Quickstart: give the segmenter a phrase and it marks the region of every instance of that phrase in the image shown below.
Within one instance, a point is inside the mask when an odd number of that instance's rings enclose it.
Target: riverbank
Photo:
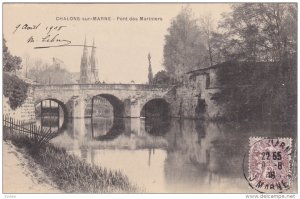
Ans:
[[[27,156],[9,141],[4,141],[3,144],[3,192],[6,193],[62,193],[54,184],[41,170],[33,161],[29,156]]]
[[[6,140],[4,143],[12,142],[13,147],[29,158],[32,168],[40,167],[42,172],[50,179],[54,187],[58,187],[61,192],[66,193],[129,193],[138,192],[137,186],[131,184],[128,178],[119,171],[114,171],[88,164],[84,161],[80,160],[76,157],[67,153],[65,149],[57,147],[49,143],[37,148],[32,140],[25,136],[5,136]],[[12,176],[15,178],[19,176],[11,171],[8,164],[8,167],[4,172],[6,176]],[[37,193],[34,188],[29,190],[23,191],[27,193]],[[11,190],[6,192],[16,193],[13,188],[17,185],[12,185]],[[14,183],[9,179],[3,182],[6,184]],[[33,175],[34,177],[40,178],[39,172]],[[23,182],[19,180],[19,186],[24,187]],[[48,193],[44,188],[40,191],[43,192]],[[6,154],[10,154],[7,150]]]

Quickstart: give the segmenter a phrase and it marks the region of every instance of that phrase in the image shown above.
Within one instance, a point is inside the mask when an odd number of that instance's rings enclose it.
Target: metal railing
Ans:
[[[58,132],[52,132],[50,128],[46,128],[33,124],[29,124],[27,128],[23,121],[17,120],[6,115],[6,116],[3,117],[3,127],[7,129],[9,134],[13,135],[12,136],[16,135],[21,136],[26,136],[34,141],[35,144],[40,145],[48,142],[52,139],[58,135]]]

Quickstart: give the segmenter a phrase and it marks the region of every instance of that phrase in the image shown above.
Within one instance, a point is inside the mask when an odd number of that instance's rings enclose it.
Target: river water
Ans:
[[[296,126],[287,126],[282,124],[258,123],[220,123],[195,120],[174,119],[164,120],[159,119],[123,118],[86,118],[69,120],[64,126],[62,133],[51,141],[56,145],[63,147],[70,153],[75,155],[89,163],[115,170],[120,170],[129,177],[130,181],[146,192],[157,193],[189,193],[193,192],[200,193],[257,193],[249,187],[244,177],[244,172],[247,176],[247,166],[243,165],[243,159],[249,149],[249,137],[256,136],[273,138],[282,137],[291,137],[296,141]],[[296,187],[291,190],[296,191]]]

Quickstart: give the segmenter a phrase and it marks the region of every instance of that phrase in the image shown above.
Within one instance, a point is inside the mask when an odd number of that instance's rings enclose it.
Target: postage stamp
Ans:
[[[292,182],[292,142],[292,138],[282,138],[270,139],[258,137],[250,137],[249,141],[250,141],[249,159],[248,178],[249,185],[254,189],[260,192],[265,193],[281,193],[291,188]]]

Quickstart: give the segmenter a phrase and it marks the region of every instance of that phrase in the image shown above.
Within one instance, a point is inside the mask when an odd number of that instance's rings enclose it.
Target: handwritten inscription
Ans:
[[[22,25],[23,24],[19,24],[15,27],[15,31],[14,29],[13,33],[17,33],[15,32],[19,30],[19,29],[24,30],[34,30],[38,29],[41,24],[40,22],[39,24],[35,25],[30,25],[26,24]]]
[[[68,27],[66,26],[48,26],[47,25],[46,30],[48,30],[48,33],[46,34],[51,34],[49,33],[53,30],[59,31],[63,28]]]
[[[82,45],[75,45],[67,38],[62,36],[62,32],[68,27],[64,25],[43,25],[42,23],[34,24],[30,24],[24,23],[26,24],[17,24],[13,30],[13,34],[24,34],[24,32],[28,32],[31,33],[29,37],[25,42],[29,44],[35,44],[34,48],[37,49],[56,47],[80,46],[84,46]]]

